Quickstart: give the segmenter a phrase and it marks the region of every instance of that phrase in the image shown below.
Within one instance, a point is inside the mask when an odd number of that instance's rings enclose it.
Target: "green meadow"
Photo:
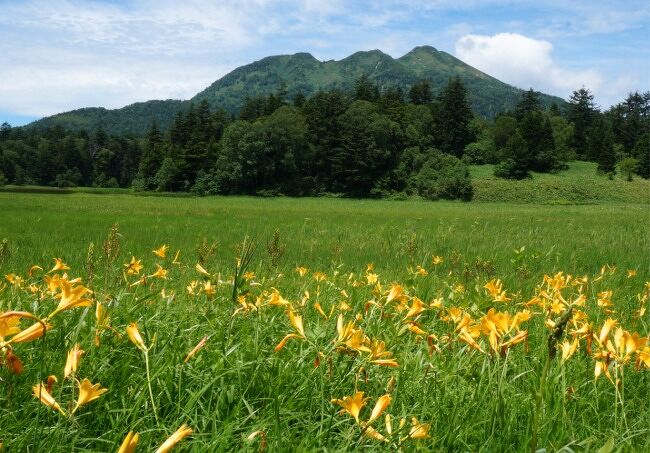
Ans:
[[[178,451],[395,451],[528,451],[536,435],[536,448],[545,451],[647,451],[650,447],[649,374],[635,354],[608,360],[608,376],[594,377],[598,337],[605,319],[612,318],[624,330],[648,336],[648,313],[640,313],[650,274],[650,211],[639,192],[596,197],[600,185],[584,186],[591,194],[583,200],[567,200],[564,193],[539,193],[554,184],[553,179],[534,179],[519,193],[536,193],[541,202],[489,202],[499,190],[488,174],[476,184],[479,203],[293,198],[139,196],[124,192],[0,193],[0,276],[0,313],[19,309],[43,318],[57,306],[57,296],[47,291],[45,278],[65,271],[48,272],[58,257],[71,268],[64,272],[87,286],[90,305],[64,311],[51,318],[52,327],[42,338],[10,346],[25,368],[19,375],[0,370],[0,440],[7,451],[116,451],[129,430],[140,433],[139,451],[153,451],[184,422],[194,431],[177,445]],[[579,323],[566,325],[553,349],[563,342],[579,341],[577,352],[565,362],[549,353],[547,320],[557,321],[563,315],[528,302],[545,287],[543,277],[561,272],[586,279],[563,289],[568,304],[583,293],[587,304],[570,308],[586,313],[593,332],[583,336],[575,332]],[[515,330],[500,337],[500,351],[492,351],[487,336],[476,337],[480,351],[463,341],[450,315],[456,307],[465,311],[478,324],[492,308],[511,315],[528,310],[533,316],[518,328],[526,332],[526,341],[502,346]],[[381,340],[399,366],[380,366],[362,349],[351,347],[336,329],[338,316],[362,331],[368,342]],[[71,415],[79,391],[75,381],[87,378],[109,390]],[[32,395],[32,387],[52,375],[58,376],[51,393],[67,415],[53,411]],[[74,379],[62,377],[66,354],[76,343],[85,351]],[[360,423],[333,401],[364,391]],[[148,347],[149,374],[142,353],[129,340],[124,329],[135,321]],[[484,285],[499,278],[509,300],[497,303],[487,294]],[[371,425],[365,425],[379,396],[390,395],[391,403]],[[96,304],[101,303],[109,317],[97,346]],[[141,274],[129,275],[124,265],[134,257],[143,263]],[[150,277],[138,284],[141,275],[154,275],[158,264],[168,272],[165,278]],[[187,353],[206,336],[206,346],[184,363]],[[304,325],[304,337],[287,316],[298,313]],[[644,181],[620,181],[612,183],[644,190]],[[165,243],[169,246],[164,259],[151,252]],[[418,299],[425,303],[422,313],[408,314]],[[297,335],[276,351],[281,339],[292,332]],[[9,274],[21,276],[25,283],[11,284]],[[399,286],[405,294],[392,299],[390,291]],[[391,414],[392,434],[386,425],[385,414]],[[28,275],[32,264],[44,268]],[[209,275],[196,271],[199,262]]]

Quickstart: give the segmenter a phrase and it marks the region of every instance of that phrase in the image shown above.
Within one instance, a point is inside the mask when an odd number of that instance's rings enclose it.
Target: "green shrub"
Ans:
[[[458,199],[466,201],[472,200],[473,192],[473,188],[471,183],[471,179],[468,167],[456,157],[442,153],[438,150],[432,149],[427,152],[429,156],[413,180],[418,194],[424,198],[432,200],[443,199]]]
[[[201,196],[210,195],[215,195],[219,193],[219,187],[215,175],[211,172],[207,172],[201,169],[197,174],[195,184],[191,187],[191,192]]]
[[[509,138],[503,150],[503,154],[507,157],[499,165],[495,166],[494,173],[495,176],[508,179],[523,179],[529,177],[530,162],[530,158],[527,145],[521,134],[517,131]]]

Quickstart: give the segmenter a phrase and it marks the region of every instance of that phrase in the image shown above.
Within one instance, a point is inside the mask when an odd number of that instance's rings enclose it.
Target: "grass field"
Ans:
[[[647,451],[650,447],[650,409],[648,405],[650,351],[641,338],[648,336],[647,283],[650,278],[650,212],[645,202],[622,204],[603,197],[598,204],[576,205],[305,199],[143,197],[126,194],[40,194],[0,193],[0,237],[8,240],[0,250],[0,307],[0,335],[5,336],[4,362],[9,351],[21,360],[25,370],[13,375],[9,366],[0,371],[0,439],[7,451],[116,451],[129,430],[140,433],[139,451],[152,451],[185,422],[194,432],[177,446],[188,451],[348,451],[356,449],[422,451],[528,451],[533,444],[548,451]],[[12,341],[8,322],[25,329],[34,322],[27,316],[5,314],[17,309],[43,320],[64,300],[76,300],[79,307],[62,310],[49,318],[52,328],[34,341]],[[109,391],[72,413],[79,393],[73,378],[98,383]],[[50,392],[65,414],[52,410],[32,395],[32,386],[57,375]],[[72,379],[62,379],[66,356],[76,343],[85,352]],[[136,347],[125,332],[135,322],[147,346]],[[71,267],[48,273],[57,257]],[[188,352],[207,336],[206,345],[185,362]],[[123,266],[134,257],[142,262],[143,270]],[[169,246],[164,258],[151,253],[165,243]],[[547,338],[553,331],[557,336],[550,357]],[[354,420],[361,396],[355,392],[364,392],[359,421]],[[107,240],[111,226],[117,223],[119,233]],[[79,296],[60,296],[76,286]],[[241,246],[246,236],[256,249]],[[391,414],[391,431],[384,415]],[[96,304],[104,310],[97,319]]]
[[[558,204],[581,204],[610,202],[625,203],[637,203],[650,204],[650,180],[645,180],[637,176],[631,181],[627,181],[623,175],[618,174],[611,180],[604,176],[597,175],[595,162],[569,162],[569,169],[555,174],[541,174],[533,173],[532,178],[520,181],[510,181],[498,178],[493,175],[493,166],[489,165],[475,166],[471,168],[472,178],[475,191],[474,200],[481,202],[504,202]]]

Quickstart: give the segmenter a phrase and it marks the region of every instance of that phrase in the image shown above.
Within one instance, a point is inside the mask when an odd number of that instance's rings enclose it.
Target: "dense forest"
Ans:
[[[650,178],[650,93],[631,93],[626,99],[602,113],[594,102],[593,96],[585,87],[575,91],[564,108],[555,105],[545,108],[537,91],[525,91],[515,109],[498,115],[491,121],[472,114],[466,88],[456,76],[434,97],[430,81],[422,80],[405,90],[398,87],[382,89],[365,75],[358,78],[352,91],[337,90],[321,91],[307,98],[300,94],[290,97],[281,85],[272,95],[247,98],[238,115],[211,109],[207,101],[201,101],[178,113],[169,130],[161,130],[154,122],[145,137],[109,134],[102,129],[72,132],[59,127],[45,129],[13,128],[5,123],[0,127],[0,184],[58,186],[132,187],[140,191],[189,191],[199,194],[237,194],[310,196],[328,194],[353,197],[418,195],[428,199],[472,199],[472,189],[468,164],[495,164],[495,176],[522,180],[533,172],[556,172],[566,168],[566,162],[578,159],[598,162],[598,172],[610,177],[618,171],[630,179],[634,173]]]

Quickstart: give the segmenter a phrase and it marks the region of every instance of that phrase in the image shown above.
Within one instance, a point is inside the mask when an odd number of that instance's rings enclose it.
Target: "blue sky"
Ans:
[[[508,83],[565,97],[584,84],[593,91],[602,108],[620,101],[630,90],[650,90],[650,1],[604,1],[412,0],[400,1],[250,0],[228,1],[170,0],[112,1],[42,0],[0,0],[0,120],[20,125],[42,116],[93,105],[114,108],[149,99],[186,99],[236,67],[270,55],[308,51],[321,60],[342,58],[358,50],[379,49],[397,58],[418,45],[433,45]]]

